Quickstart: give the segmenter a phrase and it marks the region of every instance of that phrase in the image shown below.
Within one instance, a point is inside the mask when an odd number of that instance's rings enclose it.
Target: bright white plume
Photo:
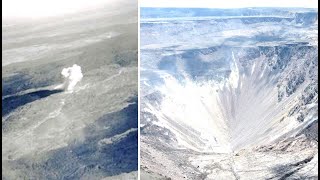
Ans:
[[[74,88],[77,83],[82,80],[83,75],[81,69],[81,67],[76,64],[75,63],[72,67],[64,68],[63,69],[61,73],[65,79],[64,88],[68,91],[73,91]]]

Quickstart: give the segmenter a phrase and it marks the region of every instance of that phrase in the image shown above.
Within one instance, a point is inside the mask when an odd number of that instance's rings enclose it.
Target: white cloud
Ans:
[[[215,8],[232,8],[253,7],[297,7],[314,8],[318,8],[318,1],[316,0],[262,0],[140,0],[140,6],[143,7],[192,7]]]

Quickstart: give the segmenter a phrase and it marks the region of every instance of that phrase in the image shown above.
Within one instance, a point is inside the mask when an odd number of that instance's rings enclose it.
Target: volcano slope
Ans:
[[[317,10],[309,9],[250,8],[225,10],[217,9],[176,9],[162,8],[158,9],[142,8],[141,13],[141,151],[141,179],[282,179],[317,179],[318,160],[317,156],[318,140],[318,67]]]
[[[119,1],[115,4],[66,16],[34,20],[3,21],[2,50],[3,54],[2,77],[2,179],[10,180],[19,179],[137,179],[138,161],[138,113],[137,90],[138,86],[137,55],[137,3],[133,1]],[[79,65],[83,76],[76,77],[77,84],[68,83],[72,91],[59,88],[65,81],[61,72],[67,77],[71,66],[79,72]],[[76,79],[71,74],[70,79]]]

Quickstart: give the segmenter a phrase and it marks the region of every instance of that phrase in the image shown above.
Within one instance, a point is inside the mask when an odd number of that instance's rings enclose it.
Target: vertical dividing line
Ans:
[[[137,36],[138,40],[138,179],[140,180],[140,159],[141,161],[140,154],[140,103],[141,105],[140,98],[140,6],[139,4],[140,0],[137,0],[138,16],[138,38]]]

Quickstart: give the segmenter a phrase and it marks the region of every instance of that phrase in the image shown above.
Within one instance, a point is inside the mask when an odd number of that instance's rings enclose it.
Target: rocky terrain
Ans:
[[[66,16],[32,20],[28,19],[4,20],[2,28],[2,50],[3,56],[2,77],[2,179],[10,180],[17,179],[106,179],[125,178],[137,179],[138,161],[138,70],[137,7],[136,1],[119,1],[118,4],[88,11],[80,12]]]
[[[232,9],[228,10],[208,9],[157,9],[141,8],[141,31],[141,159],[142,179],[318,179],[318,112],[318,65],[317,10],[312,9],[266,8]]]

